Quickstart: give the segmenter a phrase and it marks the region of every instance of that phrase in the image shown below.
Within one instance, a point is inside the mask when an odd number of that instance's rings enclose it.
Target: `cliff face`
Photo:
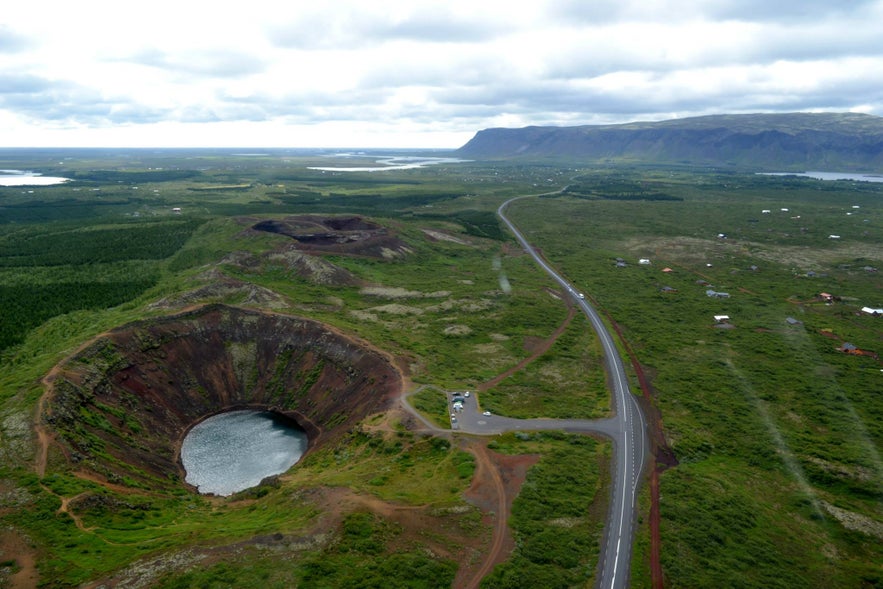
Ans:
[[[564,127],[529,127],[521,129],[485,129],[457,151],[459,156],[475,159],[532,158],[564,158],[601,161],[633,161],[747,167],[759,170],[802,171],[810,169],[837,170],[883,171],[883,117],[850,113],[791,113],[775,115],[726,115],[690,118],[650,123],[632,123],[621,125]]]
[[[311,448],[343,433],[365,416],[388,407],[401,388],[401,376],[383,355],[314,321],[215,305],[186,314],[124,326],[101,338],[66,363],[58,373],[43,420],[54,432],[69,460],[114,482],[165,486],[176,482],[182,473],[178,460],[178,447],[188,428],[206,416],[237,407],[271,408],[294,419],[308,432]]]

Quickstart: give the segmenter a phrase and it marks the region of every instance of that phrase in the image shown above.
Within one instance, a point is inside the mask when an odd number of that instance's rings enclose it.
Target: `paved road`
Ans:
[[[579,291],[548,265],[531,246],[520,231],[504,214],[509,204],[524,197],[518,197],[504,202],[496,212],[512,232],[524,249],[573,299],[590,321],[602,344],[615,415],[611,420],[517,420],[496,416],[479,416],[466,405],[462,417],[458,417],[459,429],[481,433],[517,429],[569,429],[573,431],[593,431],[609,436],[613,440],[614,454],[612,495],[599,566],[596,586],[605,589],[627,588],[634,534],[636,503],[636,492],[648,450],[645,419],[635,397],[631,394],[621,358],[611,336],[596,310],[580,295]]]
[[[620,432],[620,426],[617,418],[589,420],[583,419],[558,419],[544,418],[524,419],[512,418],[495,415],[484,415],[478,406],[474,395],[464,399],[462,411],[455,411],[450,407],[453,397],[449,394],[449,406],[452,418],[452,429],[472,434],[491,435],[515,431],[529,431],[552,430],[586,433],[597,433],[613,438]]]

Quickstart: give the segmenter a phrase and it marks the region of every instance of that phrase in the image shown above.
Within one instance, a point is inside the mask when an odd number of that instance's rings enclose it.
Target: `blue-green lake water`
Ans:
[[[197,487],[200,493],[226,496],[257,485],[266,477],[285,472],[299,460],[308,447],[308,441],[306,433],[289,420],[269,412],[249,410],[238,410],[212,416],[193,427],[182,442],[181,459],[186,472],[186,482]]]

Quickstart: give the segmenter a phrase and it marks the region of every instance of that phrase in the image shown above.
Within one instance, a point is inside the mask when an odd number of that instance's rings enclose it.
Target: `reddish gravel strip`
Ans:
[[[650,550],[651,586],[654,589],[663,589],[664,585],[664,580],[663,571],[661,566],[660,549],[661,540],[660,535],[659,483],[659,471],[654,457],[652,468],[650,475],[650,485],[651,501],[649,522],[651,535]]]
[[[660,413],[653,402],[653,389],[635,354],[624,337],[617,323],[608,314],[607,319],[613,327],[623,345],[635,371],[643,394],[643,406],[650,428],[651,455],[650,494],[651,503],[649,516],[651,585],[653,589],[664,589],[664,577],[660,557],[661,545],[659,495],[659,473],[670,467],[677,466],[677,461],[672,450],[668,447],[663,434],[663,426]]]

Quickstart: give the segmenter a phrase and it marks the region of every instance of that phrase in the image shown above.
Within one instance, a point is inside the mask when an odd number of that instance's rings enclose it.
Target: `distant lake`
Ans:
[[[324,171],[343,172],[370,172],[396,170],[414,169],[431,165],[450,163],[459,163],[469,161],[456,158],[433,157],[417,156],[391,156],[373,161],[377,164],[383,164],[380,166],[362,166],[340,167],[330,166],[324,167],[309,167],[308,169]],[[350,154],[341,154],[333,157],[354,157]]]
[[[305,432],[289,421],[273,413],[249,410],[239,410],[215,415],[195,425],[187,434],[181,447],[181,460],[186,472],[186,482],[196,486],[200,493],[210,493],[225,496],[256,486],[266,477],[284,473],[299,460],[308,447],[308,440]]]
[[[782,173],[763,173],[760,175],[781,176],[788,176],[807,177],[822,180],[847,180],[873,182],[883,182],[883,175],[846,173],[814,171],[808,171],[801,173],[788,172]]]
[[[0,186],[5,186],[9,187],[16,186],[43,186],[59,184],[69,181],[71,179],[61,177],[45,176],[32,172],[17,170],[4,169],[0,171]]]

